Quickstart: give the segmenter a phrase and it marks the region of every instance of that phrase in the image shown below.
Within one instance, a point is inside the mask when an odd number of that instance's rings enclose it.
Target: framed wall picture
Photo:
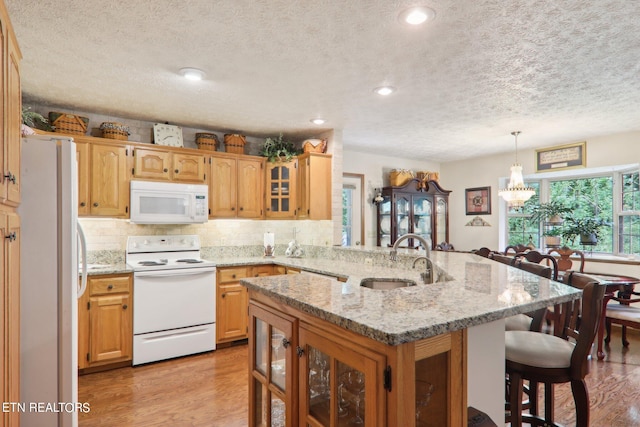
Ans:
[[[540,149],[536,150],[536,172],[540,172],[552,170],[558,170],[586,166],[586,141],[578,143]]]
[[[466,215],[478,215],[491,214],[491,187],[485,187],[469,188],[465,190],[465,199]]]

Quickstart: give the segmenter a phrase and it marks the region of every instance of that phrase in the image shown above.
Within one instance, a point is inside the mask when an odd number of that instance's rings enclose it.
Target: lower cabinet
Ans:
[[[246,288],[240,284],[240,280],[247,277],[253,277],[268,276],[280,273],[276,270],[274,265],[267,264],[263,265],[224,267],[218,267],[216,281],[217,285],[216,294],[216,343],[219,344],[241,340],[248,338],[248,293]]]
[[[308,426],[315,427],[326,426],[403,427],[444,426],[459,427],[466,426],[466,367],[464,358],[466,335],[464,331],[457,331],[414,342],[390,346],[344,329],[275,301],[261,294],[251,291],[249,306],[249,426]]]
[[[79,369],[92,368],[117,363],[132,361],[132,342],[133,338],[132,315],[132,277],[129,273],[124,275],[104,275],[88,277],[86,293],[79,299],[78,321],[79,327],[78,333],[79,337]]]

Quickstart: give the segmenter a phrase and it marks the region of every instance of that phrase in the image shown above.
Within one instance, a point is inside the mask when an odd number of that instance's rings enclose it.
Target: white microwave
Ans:
[[[131,180],[130,185],[130,222],[141,224],[178,224],[201,223],[208,222],[208,186],[203,184],[188,184]]]

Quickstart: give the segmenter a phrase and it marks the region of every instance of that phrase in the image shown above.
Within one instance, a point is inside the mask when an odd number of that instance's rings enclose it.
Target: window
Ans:
[[[538,182],[528,181],[528,185],[536,189],[536,195],[526,202],[521,210],[508,209],[507,214],[507,245],[528,244],[531,239],[536,247],[544,248],[542,237],[553,228],[559,229],[560,232],[567,229],[567,223],[558,227],[549,227],[542,222],[531,221],[531,217],[538,205],[551,200],[558,201],[572,208],[571,218],[575,219],[594,218],[600,219],[609,225],[603,227],[596,246],[582,244],[579,237],[571,241],[567,241],[567,236],[563,235],[562,244],[588,251],[628,255],[640,253],[640,180],[636,164],[631,172],[629,166],[616,168],[619,170],[598,171],[589,176],[572,176],[567,173],[544,174]],[[584,169],[580,172],[586,175]]]
[[[522,209],[509,209],[508,214],[508,245],[515,245],[519,244],[528,245],[531,240],[535,246],[539,246],[540,238],[540,223],[531,220],[531,217],[534,212],[535,208],[539,203],[539,182],[529,182],[528,185],[536,190],[536,194],[530,199],[526,201]]]
[[[352,234],[353,212],[353,196],[354,188],[344,186],[342,192],[342,246],[352,246]]]
[[[628,254],[636,254],[640,253],[640,181],[638,172],[626,173],[622,174],[622,182],[621,199],[622,207],[619,216],[619,233],[618,252]]]

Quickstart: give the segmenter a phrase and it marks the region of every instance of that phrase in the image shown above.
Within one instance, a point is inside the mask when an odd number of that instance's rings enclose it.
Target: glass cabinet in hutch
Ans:
[[[413,179],[403,186],[393,187],[384,187],[381,193],[383,200],[377,204],[377,246],[391,246],[401,236],[408,233],[414,233],[421,236],[431,243],[431,249],[439,243],[449,241],[448,226],[448,197],[451,191],[443,189],[436,181],[428,181],[424,182],[417,179]],[[416,247],[419,242],[408,239],[400,245],[406,247]]]

